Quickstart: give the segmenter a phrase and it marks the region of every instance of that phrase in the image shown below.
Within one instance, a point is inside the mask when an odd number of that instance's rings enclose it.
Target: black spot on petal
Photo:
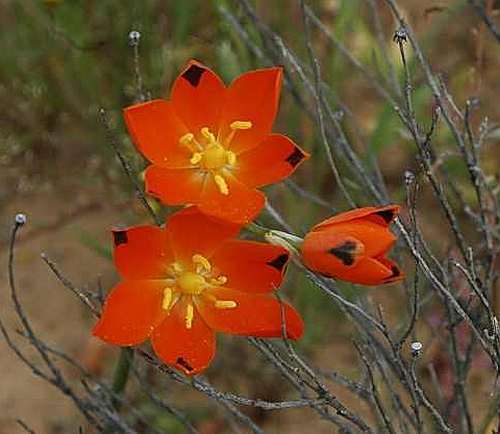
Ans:
[[[192,87],[197,87],[200,81],[203,74],[206,70],[206,69],[194,64],[193,64],[182,74],[182,78],[183,78],[190,83]]]
[[[382,210],[374,213],[384,219],[384,221],[388,224],[394,219],[395,213],[394,209],[385,209],[387,210]]]
[[[178,357],[176,361],[177,364],[183,368],[188,372],[192,372],[194,369],[184,358],[180,357]]]
[[[305,155],[298,147],[295,147],[294,151],[284,160],[289,163],[292,167],[295,167],[304,159]]]
[[[117,230],[113,231],[114,244],[116,247],[122,244],[126,244],[128,242],[128,238],[127,231],[125,230]]]
[[[349,266],[353,264],[355,260],[356,243],[352,241],[347,241],[335,247],[330,249],[329,252],[338,258],[344,265]]]
[[[285,253],[278,256],[274,259],[271,261],[267,262],[267,266],[268,265],[274,268],[280,272],[281,272],[288,261],[289,255]]]

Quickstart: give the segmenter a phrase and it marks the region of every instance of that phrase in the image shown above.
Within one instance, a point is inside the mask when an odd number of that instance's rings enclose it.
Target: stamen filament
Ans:
[[[179,142],[180,144],[184,145],[188,145],[192,142],[194,138],[194,134],[190,133],[187,133],[180,137]]]
[[[229,191],[227,183],[225,179],[220,175],[214,175],[214,180],[216,184],[219,189],[220,193],[224,195],[228,195],[229,193]]]
[[[208,139],[210,144],[216,144],[217,142],[214,134],[210,131],[208,127],[203,127],[201,130],[201,134],[207,139]]]
[[[226,151],[226,155],[227,163],[232,166],[233,165],[236,163],[236,155],[234,152],[230,151]]]
[[[214,304],[216,308],[221,309],[231,309],[237,307],[237,303],[235,301],[231,300],[216,300]]]
[[[192,304],[190,302],[187,306],[186,311],[185,324],[187,329],[191,329],[194,316],[194,308]]]

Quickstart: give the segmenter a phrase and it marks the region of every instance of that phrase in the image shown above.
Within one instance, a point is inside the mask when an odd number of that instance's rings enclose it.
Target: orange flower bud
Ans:
[[[303,262],[310,269],[326,276],[355,283],[367,285],[375,285],[401,281],[405,277],[396,264],[385,256],[396,240],[395,236],[389,229],[389,225],[399,213],[399,205],[389,205],[382,207],[370,207],[355,209],[332,217],[316,225],[306,236],[302,245]]]

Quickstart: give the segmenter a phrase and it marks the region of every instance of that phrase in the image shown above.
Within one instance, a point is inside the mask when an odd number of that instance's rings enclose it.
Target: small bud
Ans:
[[[399,44],[403,42],[407,42],[407,32],[405,28],[404,27],[400,27],[402,28],[397,29],[393,37],[393,41]]]
[[[27,219],[26,215],[22,213],[17,213],[15,217],[15,223],[20,226],[24,225],[27,221]]]
[[[129,39],[129,44],[132,46],[137,46],[139,43],[141,37],[141,33],[135,30],[134,30],[130,32],[128,37]]]
[[[421,354],[421,350],[422,352],[423,345],[421,342],[417,341],[413,342],[412,341],[410,348],[411,346],[411,353],[414,358],[419,357]]]
[[[415,181],[415,175],[412,171],[406,170],[404,173],[404,181],[406,185],[410,185],[414,183]]]

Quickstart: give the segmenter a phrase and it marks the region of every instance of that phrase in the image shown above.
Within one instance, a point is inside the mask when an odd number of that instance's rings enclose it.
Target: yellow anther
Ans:
[[[186,311],[185,324],[187,329],[191,329],[194,317],[194,308],[192,304],[190,302],[187,306]]]
[[[203,269],[208,272],[211,271],[211,265],[207,258],[206,258],[202,255],[198,254],[194,254],[192,258],[192,262],[197,266],[197,273],[198,271],[198,267],[200,267],[203,271]]]
[[[168,311],[170,309],[172,302],[173,296],[173,292],[172,288],[165,288],[164,291],[163,295],[162,308]]]
[[[237,307],[237,303],[236,302],[231,300],[225,301],[221,300],[217,300],[216,302],[215,300],[215,307],[219,309],[231,309]]]
[[[191,133],[186,133],[179,139],[179,143],[183,145],[187,145],[191,143],[193,141],[194,137],[195,136]]]
[[[226,155],[227,163],[230,165],[234,165],[236,162],[236,155],[234,152],[230,151],[226,151]]]
[[[229,191],[227,183],[225,179],[220,175],[214,175],[214,180],[216,184],[219,189],[220,193],[224,195],[228,195],[229,193]]]
[[[181,275],[184,270],[184,269],[181,264],[177,262],[174,262],[170,264],[169,269],[170,274],[177,275]]]
[[[208,127],[203,127],[201,130],[201,134],[208,140],[210,144],[214,144],[217,143],[216,139],[214,135],[209,129]]]
[[[197,152],[195,153],[194,153],[190,160],[190,163],[194,165],[195,165],[202,161],[203,155],[204,154]]]
[[[230,128],[233,130],[244,130],[252,128],[252,122],[250,121],[235,121],[230,124]]]
[[[210,283],[213,285],[224,285],[226,284],[228,280],[226,276],[221,275],[216,278],[211,279]]]

